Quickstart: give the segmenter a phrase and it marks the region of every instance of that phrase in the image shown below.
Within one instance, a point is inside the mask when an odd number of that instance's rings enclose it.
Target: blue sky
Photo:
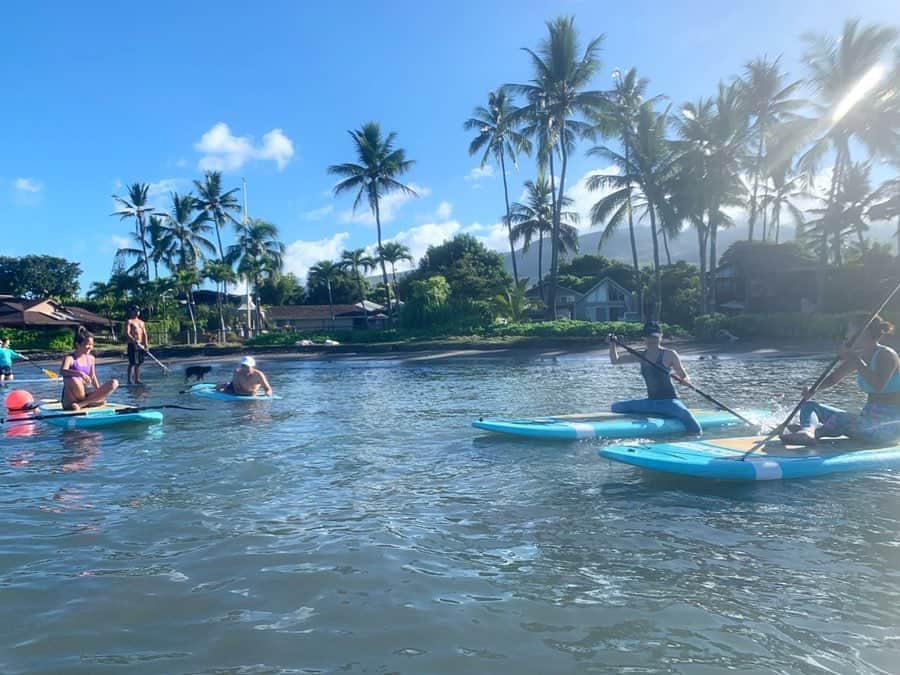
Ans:
[[[420,191],[420,199],[389,201],[383,225],[385,239],[398,238],[420,255],[427,246],[463,230],[501,249],[502,186],[497,171],[478,171],[478,159],[467,154],[470,135],[461,124],[498,84],[528,81],[530,65],[520,47],[535,47],[546,34],[545,21],[560,14],[574,14],[583,39],[606,33],[597,88],[609,88],[613,69],[634,67],[651,80],[650,93],[665,93],[676,103],[711,94],[719,80],[739,73],[744,62],[761,54],[780,55],[792,74],[801,75],[802,34],[810,31],[836,34],[849,11],[863,19],[900,25],[900,3],[893,0],[794,2],[699,2],[503,1],[324,3],[288,2],[223,2],[86,3],[15,3],[5,8],[0,69],[0,232],[3,255],[50,254],[81,262],[83,293],[92,281],[108,279],[116,248],[128,238],[132,226],[113,217],[112,195],[134,181],[151,183],[157,205],[166,208],[169,190],[187,191],[206,167],[223,169],[227,187],[238,187],[247,178],[249,215],[275,222],[288,249],[286,268],[304,276],[309,264],[376,241],[374,228],[367,213],[350,214],[351,197],[333,198],[327,165],[355,160],[347,131],[377,120],[417,164],[403,179]],[[577,183],[587,172],[601,168],[584,154],[585,146],[571,161],[570,180],[577,205],[586,208],[593,200]],[[516,200],[535,169],[526,157],[510,178],[511,197]]]

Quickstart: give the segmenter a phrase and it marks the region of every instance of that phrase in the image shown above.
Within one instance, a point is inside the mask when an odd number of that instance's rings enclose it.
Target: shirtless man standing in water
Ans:
[[[253,396],[258,395],[258,390],[261,386],[266,396],[272,396],[272,390],[263,372],[256,369],[255,359],[251,356],[245,356],[240,362],[239,366],[235,371],[231,382],[217,388],[223,392],[240,396]]]
[[[139,317],[139,308],[133,306],[129,311],[129,316],[125,330],[128,343],[127,349],[128,363],[128,384],[141,384],[139,372],[148,348],[148,338],[145,324]]]

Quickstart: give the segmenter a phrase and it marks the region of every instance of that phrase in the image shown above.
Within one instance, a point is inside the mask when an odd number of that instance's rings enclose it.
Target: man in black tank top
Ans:
[[[647,398],[613,403],[611,407],[612,412],[624,414],[654,415],[673,418],[682,422],[689,433],[700,434],[702,430],[698,422],[679,398],[672,382],[672,375],[632,355],[619,355],[616,347],[615,336],[610,336],[609,343],[611,364],[616,364],[632,362],[640,362],[642,375],[647,387]],[[643,333],[646,341],[645,358],[672,373],[680,381],[691,382],[682,365],[678,354],[673,350],[661,347],[662,335],[661,327],[656,322],[649,322],[644,325]]]

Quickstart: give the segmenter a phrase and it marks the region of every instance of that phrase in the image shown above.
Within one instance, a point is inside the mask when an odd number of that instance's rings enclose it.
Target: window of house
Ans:
[[[625,296],[623,290],[613,286],[608,286],[608,297],[609,301],[614,302],[624,302]]]

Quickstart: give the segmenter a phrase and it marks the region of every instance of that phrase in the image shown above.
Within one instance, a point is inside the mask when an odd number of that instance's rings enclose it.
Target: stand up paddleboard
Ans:
[[[621,444],[600,449],[599,455],[622,463],[672,474],[732,481],[759,481],[810,477],[838,473],[875,471],[900,467],[900,445],[879,448],[846,438],[819,441],[816,446],[787,445],[778,440],[771,441],[741,461],[745,453],[763,441],[765,437],[740,437],[673,443],[641,444]]]
[[[102,406],[92,407],[75,411],[63,410],[61,403],[49,403],[40,405],[36,410],[38,417],[49,424],[69,429],[83,429],[126,424],[160,424],[163,419],[163,414],[157,410],[136,410],[131,406],[108,403]]]
[[[596,438],[642,438],[683,433],[687,431],[680,421],[670,418],[600,412],[600,413],[516,419],[501,419],[483,418],[472,423],[473,427],[488,431],[530,438],[553,440],[570,440]],[[746,427],[745,423],[730,413],[723,411],[703,409],[691,411],[705,432],[732,427]],[[753,420],[762,420],[772,413],[764,410],[745,410],[740,413]]]
[[[273,400],[281,399],[282,397],[274,394],[270,396],[265,395],[245,396],[227,393],[216,389],[216,385],[209,383],[202,383],[193,385],[188,392],[197,396],[219,400],[240,401]]]

